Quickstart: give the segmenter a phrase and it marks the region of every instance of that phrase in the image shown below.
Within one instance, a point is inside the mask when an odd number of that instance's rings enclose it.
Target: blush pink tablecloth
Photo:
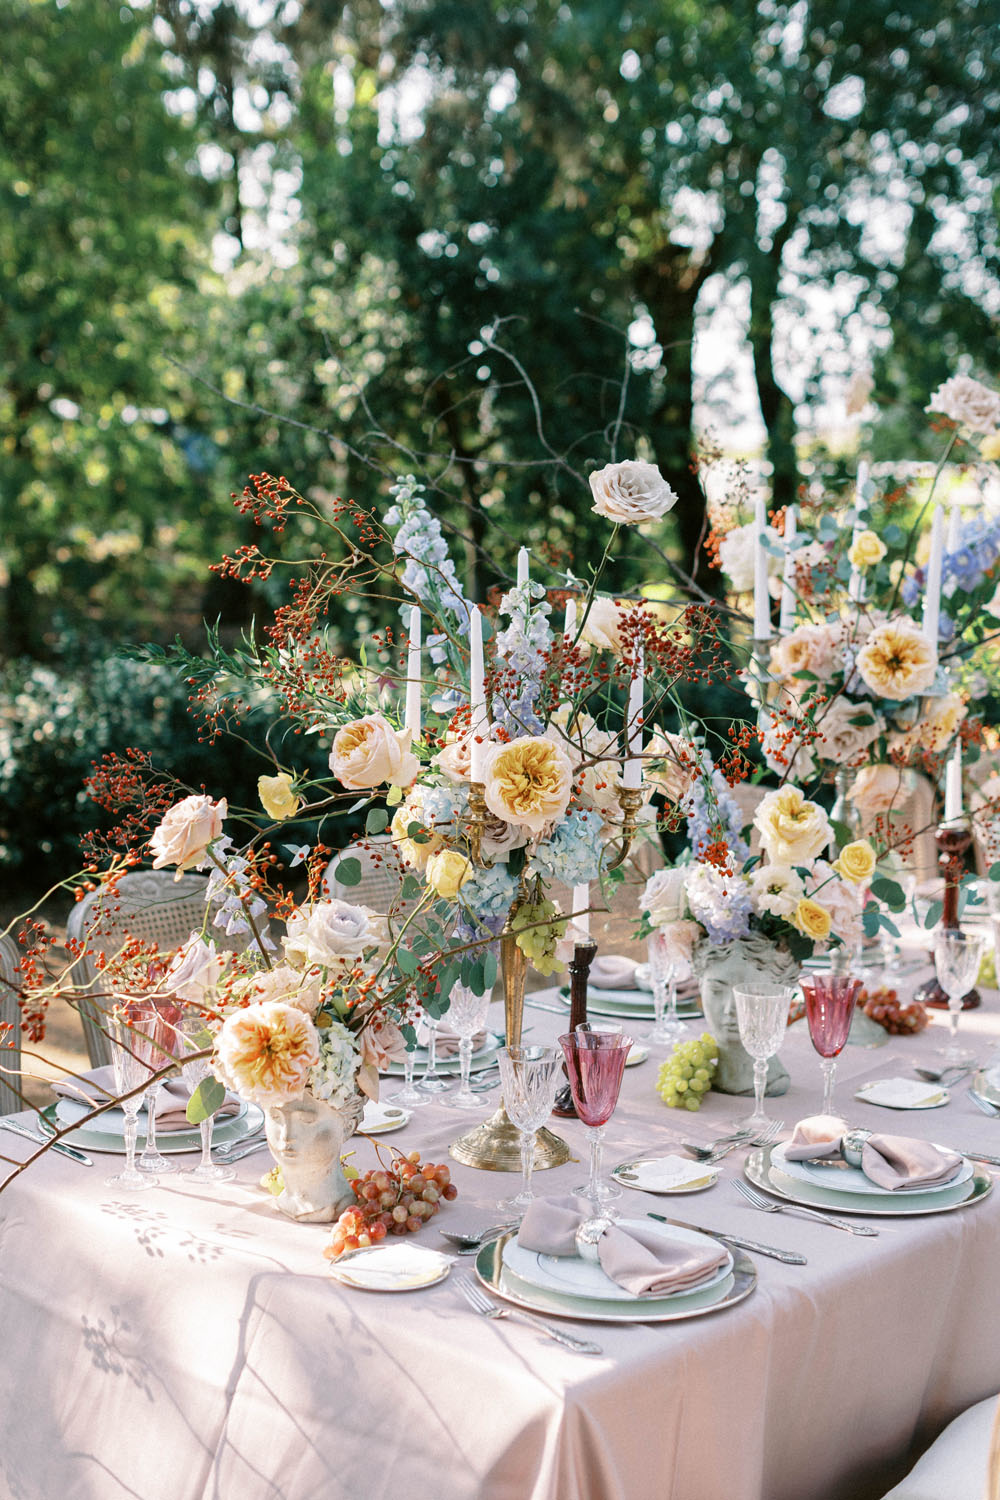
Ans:
[[[265,1153],[239,1164],[239,1181],[211,1189],[175,1179],[134,1198],[103,1186],[110,1157],[88,1170],[51,1154],[0,1194],[0,1500],[353,1500],[404,1495],[416,1500],[864,1500],[882,1494],[951,1416],[1000,1387],[999,1193],[971,1209],[931,1218],[881,1221],[878,1239],[856,1238],[793,1214],[764,1216],[744,1203],[731,1186],[743,1153],[728,1158],[726,1176],[707,1194],[669,1199],[631,1193],[626,1206],[640,1216],[651,1209],[802,1251],[810,1262],[802,1269],[759,1258],[757,1292],[733,1310],[674,1325],[567,1325],[604,1345],[599,1359],[573,1355],[516,1322],[478,1319],[447,1281],[416,1294],[352,1292],[330,1279],[320,1253],[328,1231],[279,1218],[256,1183],[270,1161]],[[930,1033],[869,1052],[850,1047],[841,1060],[838,1101],[853,1122],[1000,1153],[1000,1125],[976,1112],[959,1087],[947,1109],[899,1114],[854,1102],[849,1081],[905,1071],[942,1041],[943,1020]],[[654,1097],[656,1052],[648,1063],[627,1072],[621,1105],[609,1131],[609,1162],[639,1151],[664,1153],[685,1138],[710,1139],[746,1110],[746,1102],[712,1094],[699,1115],[669,1111]],[[819,1104],[819,1065],[802,1024],[794,1026],[784,1048],[793,1087],[775,1106],[789,1126]],[[386,1141],[438,1161],[470,1119],[433,1102]],[[516,1179],[454,1167],[462,1195],[441,1222],[489,1221],[495,1201]],[[584,1178],[585,1130],[577,1122],[558,1123],[580,1160],[536,1177],[537,1189],[564,1192]],[[986,1008],[964,1018],[963,1028],[983,1050],[1000,1035],[991,995]],[[558,1033],[558,1017],[528,1009],[533,1041]],[[20,1160],[32,1148],[4,1135],[0,1152]],[[359,1142],[358,1159],[368,1165],[373,1148]],[[434,1224],[419,1238],[439,1246]]]

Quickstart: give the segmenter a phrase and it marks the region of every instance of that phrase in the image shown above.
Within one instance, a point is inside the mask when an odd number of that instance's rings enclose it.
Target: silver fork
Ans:
[[[266,1138],[253,1132],[250,1136],[213,1146],[212,1157],[218,1157],[224,1160],[250,1154],[267,1146]]]
[[[733,1184],[736,1189],[752,1206],[768,1213],[795,1212],[818,1220],[855,1235],[874,1237],[878,1235],[878,1230],[866,1225],[858,1225],[818,1209],[795,1203],[775,1201],[767,1198],[755,1188],[737,1178]]]
[[[472,1278],[466,1275],[455,1276],[455,1285],[468,1303],[476,1312],[491,1319],[510,1317],[520,1319],[564,1346],[577,1352],[588,1354],[603,1354],[601,1346],[589,1341],[579,1339],[551,1326],[529,1312],[505,1306],[500,1306],[493,1302]]]
[[[996,1117],[1000,1116],[1000,1106],[998,1106],[971,1088],[968,1091],[968,1096],[976,1107],[983,1113],[990,1117]]]
[[[713,1164],[722,1159],[732,1151],[741,1147],[760,1147],[773,1144],[783,1128],[784,1123],[781,1119],[772,1122],[756,1136],[742,1137],[725,1145],[708,1157],[701,1159],[707,1164]]]

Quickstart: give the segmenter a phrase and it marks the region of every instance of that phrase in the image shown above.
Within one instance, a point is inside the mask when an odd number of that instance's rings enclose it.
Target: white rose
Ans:
[[[755,575],[755,529],[752,523],[732,529],[722,540],[719,547],[719,561],[735,592],[746,593],[753,591]],[[781,555],[767,550],[767,569],[769,580],[769,590],[773,593],[775,584],[780,591],[783,560]],[[780,549],[781,539],[773,527],[766,525],[764,535],[769,542]]]
[[[593,511],[617,524],[636,525],[662,518],[677,502],[677,495],[662,477],[655,465],[639,461],[628,461],[608,465],[588,477],[594,500]]]
[[[640,902],[642,908],[647,914],[652,927],[661,927],[680,921],[685,916],[686,902],[685,890],[688,867],[679,866],[658,870],[648,878]]]
[[[170,962],[166,976],[162,983],[162,990],[194,1004],[204,1004],[213,995],[227,962],[225,957],[217,953],[214,942],[205,940],[200,934],[192,931],[187,942],[174,955]]]
[[[802,719],[788,699],[776,706],[776,718],[763,709],[759,715],[759,727],[764,731],[761,747],[767,765],[781,777],[791,771],[799,780],[811,780],[817,771],[817,764],[811,739],[808,744],[800,732]]]
[[[770,914],[779,917],[790,918],[794,913],[799,901],[805,894],[802,880],[794,869],[786,865],[767,863],[755,869],[750,876],[750,892],[753,909],[757,915]]]
[[[623,643],[621,631],[623,613],[614,599],[598,595],[593,600],[582,629],[581,641],[598,650],[608,650],[620,656],[623,649]]]
[[[341,975],[354,966],[366,950],[379,947],[386,941],[385,919],[368,908],[335,899],[315,903],[310,907],[297,909],[288,917],[283,945],[287,962],[297,968],[322,967]]]
[[[302,971],[285,963],[275,965],[269,970],[263,970],[253,975],[243,989],[242,994],[249,1003],[279,1003],[300,1009],[311,1017],[317,1012],[323,999],[322,976],[318,970]]]
[[[819,736],[815,743],[815,752],[824,759],[839,765],[849,766],[858,762],[870,746],[885,729],[885,720],[867,705],[855,703],[840,696],[816,716],[816,726]]]
[[[760,833],[762,846],[769,858],[778,864],[795,865],[811,861],[825,848],[832,838],[832,831],[825,812],[815,803],[806,798],[798,787],[789,784],[766,795],[759,805],[753,821]]]
[[[944,382],[932,396],[925,410],[930,413],[940,413],[973,432],[992,434],[1000,425],[1000,394],[974,379],[963,375],[957,375]]]

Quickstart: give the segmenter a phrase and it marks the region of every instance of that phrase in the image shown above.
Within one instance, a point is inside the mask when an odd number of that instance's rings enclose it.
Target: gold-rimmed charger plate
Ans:
[[[906,1198],[895,1198],[891,1195],[868,1197],[800,1183],[771,1168],[772,1146],[750,1152],[743,1169],[749,1182],[779,1199],[844,1215],[888,1217],[922,1216],[953,1211],[978,1202],[992,1191],[994,1181],[984,1167],[973,1162],[973,1177],[952,1191],[957,1195],[952,1197],[939,1191],[935,1194],[908,1194]]]
[[[537,1313],[580,1321],[616,1323],[677,1321],[706,1315],[737,1304],[749,1296],[756,1286],[756,1271],[753,1262],[742,1252],[732,1247],[733,1265],[730,1275],[723,1281],[703,1292],[693,1292],[683,1297],[640,1299],[627,1303],[569,1297],[521,1281],[503,1263],[503,1248],[513,1235],[507,1234],[483,1247],[476,1256],[475,1267],[478,1278],[488,1289],[507,1302]]]

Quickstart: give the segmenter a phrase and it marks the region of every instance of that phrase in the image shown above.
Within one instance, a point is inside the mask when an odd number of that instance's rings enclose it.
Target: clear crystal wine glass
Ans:
[[[734,989],[740,1040],[754,1062],[755,1109],[751,1115],[739,1123],[741,1127],[756,1134],[768,1128],[772,1123],[766,1114],[763,1105],[769,1060],[778,1053],[784,1039],[793,991],[789,986],[762,985],[746,989]]]
[[[211,1036],[207,1030],[204,1018],[196,1012],[186,1011],[182,1016],[178,1026],[178,1034],[181,1048],[179,1057],[185,1082],[192,1093],[210,1071],[208,1058],[187,1059],[191,1053],[200,1051],[211,1044]],[[234,1179],[237,1175],[235,1167],[214,1162],[211,1153],[214,1116],[210,1116],[199,1125],[201,1141],[201,1158],[198,1165],[185,1171],[184,1176],[191,1181],[215,1183]]]
[[[940,1054],[948,1065],[964,1064],[973,1061],[972,1054],[958,1043],[958,1029],[964,995],[974,986],[986,944],[986,934],[939,928],[934,939],[935,968],[939,984],[948,996],[949,1014],[949,1042]]]
[[[633,1043],[631,1037],[610,1032],[586,1030],[582,1028],[558,1038],[564,1054],[571,1091],[578,1116],[587,1125],[590,1145],[590,1180],[583,1190],[591,1202],[595,1215],[614,1216],[607,1208],[608,1200],[622,1194],[617,1185],[601,1179],[604,1129],[616,1106],[628,1053]]]
[[[820,1056],[824,1085],[822,1114],[832,1116],[834,1081],[838,1056],[846,1044],[862,980],[848,975],[824,973],[814,975],[802,982],[808,1026],[813,1046]]]
[[[116,1094],[132,1096],[120,1101],[124,1117],[123,1131],[126,1161],[122,1171],[105,1179],[106,1185],[128,1191],[141,1191],[156,1185],[158,1180],[155,1176],[137,1171],[135,1160],[139,1110],[143,1094],[134,1091],[148,1081],[155,1049],[149,1039],[148,1016],[144,1017],[142,1005],[127,1004],[116,1007],[107,1020],[107,1029],[111,1047],[111,1059]]]
[[[447,1106],[461,1110],[472,1109],[483,1111],[483,1099],[471,1090],[470,1083],[473,1038],[485,1028],[492,992],[479,995],[460,982],[452,987],[447,1015],[450,1024],[459,1038],[460,1088],[443,1101]]]
[[[679,966],[671,954],[664,933],[655,930],[648,939],[647,951],[652,988],[654,1012],[654,1027],[648,1038],[651,1043],[670,1046],[686,1034],[686,1028],[677,1015],[677,982],[679,975]]]
[[[522,1173],[521,1190],[514,1196],[500,1201],[500,1207],[522,1209],[534,1199],[531,1184],[536,1133],[551,1112],[562,1073],[562,1055],[556,1047],[539,1046],[527,1047],[501,1047],[498,1056],[504,1103],[509,1118],[519,1132]]]
[[[181,1015],[181,1008],[172,998],[165,996],[151,996],[149,1003],[150,1012],[149,1029],[154,1048],[152,1061],[156,1071],[160,1071],[177,1052],[177,1024]],[[156,1130],[156,1117],[159,1097],[164,1079],[158,1078],[151,1084],[144,1097],[146,1116],[146,1130],[143,1150],[137,1165],[137,1171],[158,1175],[173,1174],[179,1170],[178,1164],[163,1156],[157,1147]]]
[[[417,1090],[427,1093],[443,1093],[452,1087],[451,1081],[440,1074],[437,1070],[437,1032],[439,1020],[424,1010],[422,1014],[422,1021],[427,1034],[427,1063],[424,1073],[415,1086]]]

